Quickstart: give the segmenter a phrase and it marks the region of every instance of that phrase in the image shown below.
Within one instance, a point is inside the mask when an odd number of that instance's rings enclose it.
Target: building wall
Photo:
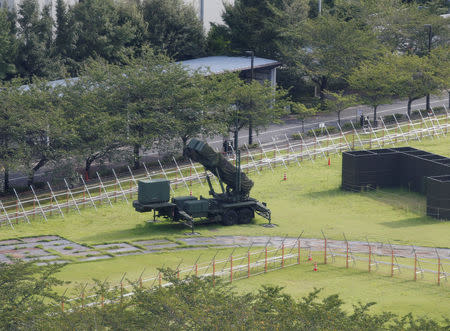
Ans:
[[[192,4],[196,10],[198,17],[202,20],[205,31],[209,31],[211,23],[222,24],[223,22],[221,16],[224,9],[223,2],[233,4],[235,0],[182,0],[188,4]],[[2,8],[7,7],[11,10],[14,8],[16,9],[21,0],[0,0],[0,5]],[[40,8],[51,4],[52,8],[53,15],[55,15],[56,0],[38,0]],[[79,0],[65,0],[67,5],[73,5],[79,2]]]
[[[209,31],[210,27],[210,23],[222,24],[223,22],[221,15],[224,9],[223,2],[233,4],[235,0],[184,0],[185,3],[189,3],[193,5],[197,12],[200,19],[202,19],[205,30]],[[202,3],[203,5],[203,13],[202,10]]]

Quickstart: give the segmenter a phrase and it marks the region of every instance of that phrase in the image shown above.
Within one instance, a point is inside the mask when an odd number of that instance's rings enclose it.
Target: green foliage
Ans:
[[[169,56],[177,60],[182,60],[201,56],[205,54],[206,39],[204,33],[202,23],[199,19],[193,7],[180,0],[145,0],[142,5],[142,11],[147,27],[145,39],[154,48],[163,52]]]
[[[17,24],[18,22],[18,49],[16,61],[16,65],[18,69],[19,74],[28,78],[35,76],[53,78],[61,78],[62,72],[61,64],[51,58],[51,45],[53,21],[50,14],[50,7],[46,6],[40,10],[37,0],[24,0],[19,6]]]
[[[277,44],[281,35],[281,27],[284,27],[295,21],[301,20],[307,16],[309,9],[307,1],[301,0],[288,0],[284,1],[278,0],[261,1],[249,0],[238,0],[231,4],[226,4],[224,12],[222,16],[227,28],[225,33],[219,34],[222,38],[230,42],[231,48],[235,53],[242,53],[247,50],[253,50],[257,56],[272,58],[279,58],[280,53]],[[212,28],[217,30],[217,27]]]
[[[0,267],[0,328],[8,330],[21,330],[33,328],[38,329],[44,329],[49,326],[49,314],[53,312],[56,303],[59,297],[54,290],[55,286],[63,284],[63,282],[57,279],[55,275],[62,267],[62,265],[53,265],[46,267],[39,267],[32,263],[26,263],[15,260],[14,264],[8,265],[1,262]]]
[[[152,288],[142,288],[134,282],[133,296],[120,299],[120,291],[105,281],[94,280],[95,301],[119,300],[105,305],[83,306],[83,300],[78,300],[71,303],[71,310],[59,311],[56,304],[60,298],[51,290],[54,286],[62,283],[53,277],[60,267],[53,266],[44,268],[19,262],[12,265],[2,265],[0,269],[0,282],[2,289],[0,296],[2,307],[0,311],[0,327],[7,329],[75,329],[120,330],[124,329],[207,330],[219,328],[223,330],[309,330],[313,329],[366,330],[446,330],[449,320],[440,324],[433,320],[425,318],[414,318],[411,313],[398,319],[391,313],[372,314],[368,311],[374,302],[355,305],[350,313],[343,309],[343,302],[338,295],[331,295],[320,300],[318,296],[321,290],[317,289],[300,300],[295,300],[278,286],[264,285],[255,293],[238,293],[217,278],[214,285],[211,279],[202,279],[192,276],[185,280],[179,280],[176,276],[176,272],[170,269],[161,269],[165,279],[171,282],[173,286]]]
[[[322,15],[315,19],[308,20],[304,23],[295,23],[285,28],[285,39],[281,44],[281,49],[284,58],[291,69],[297,71],[299,76],[307,75],[317,86],[320,92],[327,88],[330,82],[338,82],[346,79],[353,68],[358,66],[363,60],[372,61],[381,54],[381,48],[372,32],[359,26],[356,22],[342,20],[330,15]]]
[[[334,92],[328,91],[324,91],[325,95],[325,106],[328,111],[332,111],[337,113],[339,126],[340,124],[340,115],[343,110],[349,107],[357,105],[357,100],[355,95],[345,95],[343,91]]]
[[[4,79],[9,76],[10,76],[16,72],[14,61],[16,55],[17,47],[14,36],[11,33],[11,23],[8,18],[6,10],[0,8],[0,79]]]
[[[309,137],[310,137],[326,136],[327,134],[327,129],[329,134],[332,134],[337,132],[337,128],[333,126],[329,126],[329,127],[323,128],[312,129],[308,131],[307,131],[306,135]]]
[[[76,42],[70,57],[77,62],[82,62],[91,57],[100,57],[111,63],[122,63],[126,58],[126,54],[132,54],[134,50],[133,47],[138,47],[142,43],[145,26],[143,22],[142,15],[137,11],[135,6],[130,2],[125,8],[124,5],[115,5],[112,0],[87,0],[81,2],[74,6],[71,12],[73,16],[74,24],[73,28],[76,36]]]

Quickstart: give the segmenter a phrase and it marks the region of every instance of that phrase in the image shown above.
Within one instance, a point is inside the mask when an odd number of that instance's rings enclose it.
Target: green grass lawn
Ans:
[[[390,241],[403,244],[449,247],[450,222],[441,221],[425,216],[425,196],[400,190],[380,190],[376,192],[354,193],[341,191],[341,156],[334,155],[331,159],[331,167],[324,158],[317,158],[314,163],[305,160],[300,167],[293,161],[286,170],[283,166],[278,166],[273,172],[269,169],[250,175],[255,182],[252,196],[267,203],[272,210],[273,220],[279,227],[269,229],[259,226],[267,221],[257,217],[253,224],[239,226],[225,227],[217,225],[198,226],[197,231],[204,235],[285,235],[296,236],[304,229],[304,237],[321,237],[321,229],[331,239],[343,239],[343,232],[350,240],[365,240],[366,236],[372,241]],[[136,213],[130,204],[117,203],[112,208],[105,204],[96,211],[91,208],[84,209],[81,216],[72,211],[64,219],[59,216],[54,216],[46,223],[38,219],[30,224],[18,224],[15,230],[5,227],[1,228],[0,239],[47,234],[55,234],[82,243],[97,243],[134,240],[161,237],[172,237],[182,235],[188,230],[183,226],[164,223],[152,224],[144,222],[153,215]],[[444,155],[450,156],[450,138],[414,143],[416,147]],[[207,196],[207,186],[194,185],[192,189],[194,194]],[[179,187],[175,194],[180,195],[187,195],[186,187]],[[287,181],[282,180],[286,171]]]
[[[343,239],[343,233],[351,240],[365,240],[366,236],[372,241],[377,241],[430,246],[449,247],[450,222],[440,221],[424,216],[425,196],[400,190],[382,190],[375,192],[353,193],[341,191],[341,156],[333,155],[330,168],[324,158],[317,158],[314,163],[305,160],[300,167],[293,161],[287,169],[279,165],[273,172],[269,169],[250,175],[255,182],[252,196],[267,203],[272,210],[273,220],[278,226],[274,228],[260,227],[266,221],[257,216],[253,224],[228,227],[216,225],[198,226],[196,230],[205,236],[220,235],[283,235],[296,236],[304,229],[304,237],[321,237],[321,229],[331,239]],[[286,287],[287,292],[297,297],[307,294],[315,287],[325,288],[324,294],[340,293],[349,306],[357,302],[377,301],[376,310],[389,310],[403,314],[410,311],[438,318],[450,309],[448,285],[439,287],[428,282],[413,282],[405,278],[387,277],[382,274],[369,274],[361,270],[348,270],[335,266],[321,266],[319,273],[312,273],[311,267],[300,266],[235,283],[238,289],[254,290],[261,284],[273,283]],[[0,231],[0,239],[44,235],[58,235],[79,243],[93,244],[161,238],[177,238],[190,230],[181,225],[164,223],[153,224],[145,222],[153,215],[136,213],[131,204],[116,203],[112,208],[105,204],[96,211],[92,208],[83,209],[81,216],[72,210],[64,219],[53,215],[47,223],[37,219],[30,224],[17,224],[14,230],[4,226]],[[60,273],[60,278],[77,283],[83,283],[95,278],[118,282],[125,271],[128,279],[136,280],[143,271],[146,278],[154,275],[157,267],[164,265],[174,267],[182,260],[184,265],[192,264],[201,252],[201,261],[209,261],[216,249],[177,252],[169,251],[163,253],[117,257],[102,261],[68,264]],[[410,144],[415,147],[450,157],[450,137]],[[207,187],[196,185],[191,188],[194,194],[207,196]],[[187,195],[187,189],[180,186],[175,195]],[[226,257],[229,251],[225,249],[219,253]],[[282,180],[285,172],[288,180]]]
[[[387,269],[369,273],[365,270],[363,262],[358,262],[357,267],[352,265],[346,270],[341,260],[329,265],[318,264],[319,271],[314,273],[312,262],[303,262],[298,265],[232,282],[236,290],[249,292],[258,290],[260,286],[270,284],[284,287],[284,291],[296,298],[301,298],[317,288],[323,289],[320,298],[333,294],[339,294],[345,303],[344,307],[350,310],[352,306],[358,303],[376,302],[378,304],[370,309],[375,312],[389,311],[402,315],[412,312],[418,316],[427,316],[439,320],[446,315],[450,308],[450,284],[444,281],[440,287],[429,280],[412,281],[411,275],[406,271],[391,278]],[[109,281],[111,285],[117,285],[126,271],[125,279],[136,281],[142,273],[142,279],[150,279],[158,274],[157,268],[163,266],[170,266],[174,268],[182,261],[182,269],[192,265],[200,255],[200,262],[208,262],[217,251],[210,249],[197,251],[169,252],[155,254],[119,257],[104,261],[72,264],[68,265],[60,272],[59,277],[72,283],[60,288],[60,293],[69,288],[68,294],[71,298],[79,295],[79,289],[84,283],[92,284],[92,278]],[[225,259],[230,255],[231,249],[221,249],[216,256],[216,260]],[[235,256],[242,255],[247,249],[239,249],[234,252]],[[148,287],[154,281],[148,281],[143,284]],[[314,260],[321,261],[319,256],[315,256]],[[90,294],[88,285],[86,295]]]

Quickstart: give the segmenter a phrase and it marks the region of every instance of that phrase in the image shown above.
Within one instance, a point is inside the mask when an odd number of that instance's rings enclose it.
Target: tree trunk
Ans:
[[[377,127],[378,122],[377,121],[377,109],[378,105],[374,106],[373,105],[374,113],[374,127]]]
[[[323,92],[327,87],[328,85],[328,81],[326,76],[322,76],[320,80],[319,91],[319,95],[321,100],[324,101],[324,98],[325,96]]]
[[[4,171],[4,175],[3,192],[6,193],[9,189],[9,170],[7,166],[5,166]]]
[[[409,97],[408,99],[407,108],[407,113],[410,118],[411,115],[411,105],[413,101],[413,99]]]
[[[28,176],[27,182],[27,186],[33,185],[34,183],[34,177],[36,172],[47,163],[48,160],[44,158],[45,159],[41,159],[31,170]]]
[[[133,158],[134,162],[133,169],[136,170],[140,168],[140,144],[134,144],[133,153]]]
[[[88,180],[89,180],[89,175],[90,177],[89,171],[90,173],[91,164],[95,161],[95,157],[91,156],[90,156],[86,159],[85,164],[85,179]]]

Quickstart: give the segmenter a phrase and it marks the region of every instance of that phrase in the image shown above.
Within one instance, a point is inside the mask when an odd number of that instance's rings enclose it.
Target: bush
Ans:
[[[352,131],[354,125],[355,129],[360,129],[361,127],[360,123],[359,122],[355,123],[354,122],[352,127],[352,123],[348,122],[347,122],[343,124],[342,123],[341,127],[343,131]]]
[[[309,137],[314,137],[314,133],[317,137],[321,136],[325,136],[327,135],[327,131],[328,129],[328,133],[331,134],[335,133],[338,131],[336,127],[330,126],[326,127],[327,130],[324,129],[326,128],[322,128],[312,129],[310,130],[305,134]]]
[[[396,114],[392,115],[387,115],[383,117],[384,124],[385,123],[393,123],[397,122],[394,120],[396,119],[398,121],[404,120],[402,119],[406,117],[404,116],[406,115],[397,113]],[[394,115],[395,115],[395,119],[394,116]]]

